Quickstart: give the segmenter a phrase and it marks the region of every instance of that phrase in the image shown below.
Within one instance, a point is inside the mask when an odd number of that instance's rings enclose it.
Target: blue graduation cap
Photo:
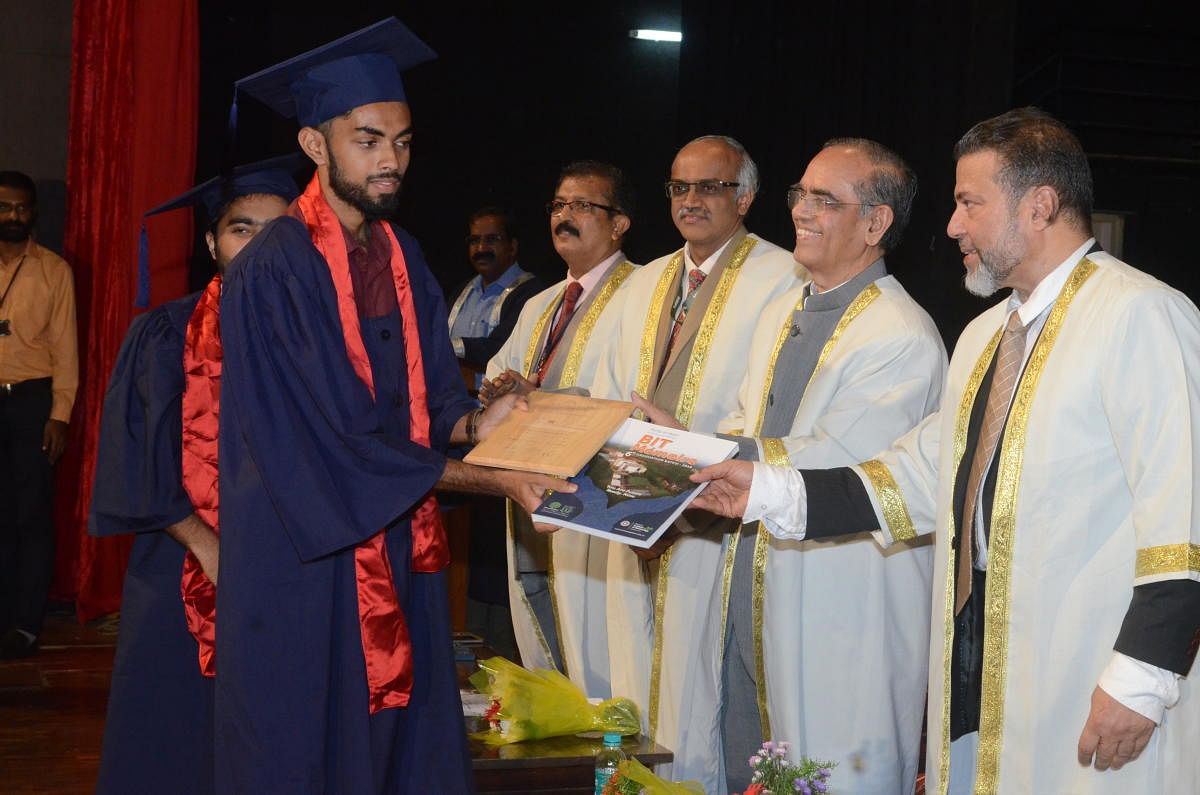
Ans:
[[[285,117],[295,117],[302,126],[315,126],[360,106],[380,102],[407,101],[401,77],[403,71],[436,58],[436,53],[395,17],[391,17],[237,81],[230,118],[230,128],[236,128],[237,94],[240,90],[254,97]]]
[[[194,187],[174,198],[144,213],[139,242],[136,307],[143,308],[149,305],[149,262],[148,237],[144,218],[157,214],[190,207],[204,207],[210,224],[218,221],[222,211],[231,202],[244,196],[261,194],[276,195],[291,203],[300,193],[292,173],[309,161],[299,152],[236,167],[227,174],[216,176]]]

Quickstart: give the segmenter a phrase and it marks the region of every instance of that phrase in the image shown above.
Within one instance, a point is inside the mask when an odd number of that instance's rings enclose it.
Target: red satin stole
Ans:
[[[369,689],[370,712],[409,704],[412,683],[412,649],[406,620],[396,595],[382,529],[355,548],[355,565],[361,636]],[[375,397],[373,377],[362,333],[351,280],[349,259],[343,227],[322,193],[316,174],[296,202],[314,244],[328,264],[335,289],[347,356],[355,372]],[[427,393],[415,303],[404,254],[389,224],[381,223],[373,226],[373,233],[386,233],[391,247],[391,269],[400,313],[407,364],[411,440],[426,447],[430,446],[430,423]],[[417,505],[412,518],[411,572],[438,572],[449,564],[449,551],[436,500],[431,492]]]
[[[222,353],[219,324],[219,306],[221,279],[219,275],[213,278],[204,291],[187,325],[183,358],[185,385],[182,400],[182,481],[197,516],[218,533],[218,445],[217,441]],[[181,582],[181,591],[188,629],[198,642],[200,671],[205,676],[215,676],[215,586],[203,571],[196,557],[189,551],[185,556]]]

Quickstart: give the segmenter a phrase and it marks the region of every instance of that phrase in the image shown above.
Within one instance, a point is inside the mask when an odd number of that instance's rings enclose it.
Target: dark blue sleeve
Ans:
[[[257,476],[250,482],[221,478],[222,511],[232,500],[269,498],[299,557],[306,561],[355,545],[409,512],[439,481],[445,465],[444,455],[412,442],[383,436],[372,399],[347,357],[332,281],[326,264],[311,243],[304,227],[292,218],[279,218],[250,243],[227,275],[221,302],[223,362],[220,427],[222,472],[229,456],[247,456]],[[232,471],[244,471],[245,460],[231,461]]]
[[[183,330],[172,323],[170,315],[163,306],[136,319],[125,338],[104,397],[99,433],[95,480],[88,524],[90,533],[99,536],[161,530],[186,518],[194,509],[182,485],[181,452],[181,397],[183,389]]]
[[[439,285],[428,267],[418,244],[412,237],[401,229],[394,227],[405,254],[421,329],[422,347],[431,426],[431,445],[435,450],[446,452],[455,423],[478,405],[468,394],[449,336],[447,310]]]

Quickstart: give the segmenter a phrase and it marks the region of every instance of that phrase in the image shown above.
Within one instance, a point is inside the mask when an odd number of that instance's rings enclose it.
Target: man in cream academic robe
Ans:
[[[705,673],[685,708],[691,719],[675,751],[673,778],[699,780],[709,793],[742,792],[752,781],[747,760],[766,739],[790,741],[793,752],[838,762],[833,785],[838,793],[911,793],[916,781],[927,668],[922,650],[928,645],[928,620],[922,608],[930,594],[932,545],[920,540],[883,551],[867,533],[833,542],[775,540],[759,522],[725,536],[721,584],[708,611],[698,665]],[[888,273],[882,256],[900,242],[916,190],[916,177],[900,157],[873,140],[835,139],[824,146],[788,195],[796,231],[795,258],[805,264],[814,280],[774,300],[762,315],[748,351],[749,364],[737,407],[718,426],[724,436],[739,441],[739,459],[802,467],[849,465],[871,455],[937,409],[945,374],[947,354],[931,318]],[[663,677],[677,676],[677,657],[664,659]],[[652,421],[672,424],[665,412],[645,406]]]
[[[777,538],[814,538],[876,526],[883,544],[936,530],[929,678],[927,791],[931,793],[1192,793],[1200,780],[1200,696],[1186,678],[1200,643],[1200,508],[1196,486],[1200,463],[1200,315],[1183,295],[1098,249],[1090,235],[1091,181],[1085,154],[1067,128],[1040,111],[1023,109],[980,123],[957,146],[956,210],[947,229],[963,249],[967,288],[984,296],[1009,286],[1014,294],[970,323],[955,347],[941,410],[886,451],[856,468],[798,472],[757,465],[712,467],[703,477],[717,476],[703,505],[750,519],[763,518]]]
[[[554,200],[550,204],[550,229],[555,247],[568,265],[567,278],[531,298],[522,310],[513,333],[488,366],[485,397],[514,387],[523,392],[540,389],[589,388],[598,366],[602,344],[613,334],[622,292],[619,288],[635,270],[619,248],[630,223],[629,189],[621,170],[606,164],[585,161],[569,164],[561,173]],[[610,697],[605,604],[607,540],[571,531],[551,536],[534,533],[529,515],[509,500],[507,541],[509,588],[515,634],[524,667],[561,669],[591,697]]]
[[[667,187],[673,218],[685,240],[685,247],[644,267],[629,278],[618,327],[593,388],[594,396],[629,400],[634,391],[677,418],[686,428],[714,432],[719,421],[737,405],[737,392],[746,368],[747,350],[760,314],[769,302],[797,284],[804,273],[788,252],[746,231],[742,223],[758,188],[757,169],[744,149],[732,139],[705,137],[689,143],[676,155]],[[679,746],[679,719],[691,681],[688,677],[669,680],[661,676],[664,656],[695,661],[701,639],[695,629],[703,620],[721,570],[721,539],[729,523],[702,516],[702,525],[656,560],[643,561],[625,545],[609,545],[608,623],[613,694],[633,698],[642,710],[645,729],[657,742],[670,748]]]

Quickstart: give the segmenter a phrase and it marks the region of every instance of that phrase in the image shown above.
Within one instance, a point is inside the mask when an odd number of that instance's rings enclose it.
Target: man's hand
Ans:
[[[690,479],[695,483],[709,482],[709,486],[691,503],[691,507],[729,518],[741,519],[746,512],[748,497],[753,475],[753,463],[748,461],[729,460],[706,467],[691,475]]]
[[[488,404],[486,408],[479,417],[476,432],[478,441],[484,441],[506,417],[513,411],[528,411],[529,407],[526,399],[518,394],[510,392]]]
[[[167,534],[178,542],[196,557],[205,575],[216,585],[217,581],[219,557],[219,538],[208,525],[195,514],[191,514],[181,521],[166,528]]]
[[[642,411],[648,422],[675,429],[686,430],[685,426],[678,421],[672,414],[656,406],[634,391],[630,397],[636,409]]]
[[[191,551],[196,557],[205,575],[212,581],[213,585],[217,586],[219,555],[219,540],[215,534],[209,533],[207,539],[196,545]]]
[[[51,419],[46,422],[44,430],[42,449],[45,453],[51,465],[55,465],[66,448],[68,429],[68,424],[60,420]]]
[[[1092,765],[1094,755],[1094,766],[1097,770],[1118,769],[1137,758],[1146,746],[1156,726],[1154,722],[1122,704],[1097,686],[1092,693],[1091,710],[1083,728],[1078,745],[1078,762],[1083,766]]]
[[[542,502],[547,491],[552,490],[568,493],[576,491],[576,486],[564,480],[541,474],[513,471],[501,470],[496,473],[500,477],[504,494],[525,509],[528,513],[532,513]]]
[[[672,526],[652,545],[647,548],[642,548],[631,546],[630,549],[641,559],[647,561],[657,559],[683,535],[676,527]]]
[[[512,369],[508,369],[498,375],[493,379],[486,379],[482,382],[479,393],[479,400],[486,407],[499,398],[513,392],[520,396],[526,396],[538,388],[534,383]]]

